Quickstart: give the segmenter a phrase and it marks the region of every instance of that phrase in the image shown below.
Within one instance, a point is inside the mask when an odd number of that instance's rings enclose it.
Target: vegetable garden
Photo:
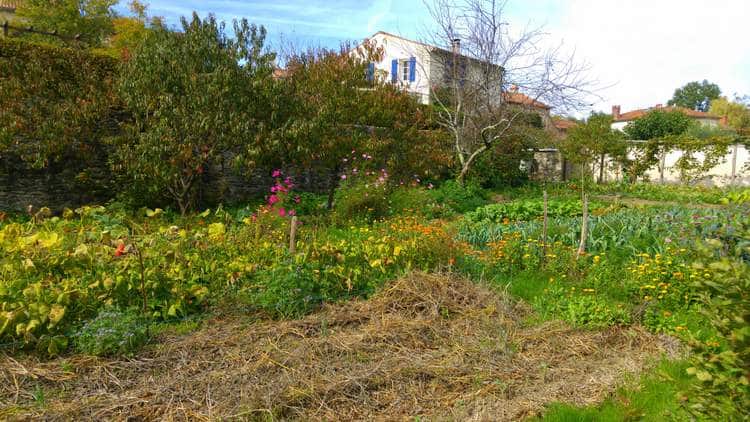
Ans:
[[[586,253],[578,254],[582,204],[565,185],[547,187],[558,194],[547,203],[547,230],[543,233],[544,205],[528,187],[502,192],[513,201],[484,205],[464,214],[438,202],[456,193],[449,183],[445,188],[400,188],[386,191],[386,215],[353,214],[351,209],[324,210],[325,198],[312,195],[294,197],[291,180],[280,180],[265,206],[211,210],[182,217],[161,209],[133,212],[114,204],[107,207],[85,207],[52,217],[45,209],[31,215],[7,217],[0,223],[0,243],[4,252],[0,266],[0,337],[6,353],[27,355],[24,364],[50,369],[44,361],[77,362],[79,354],[103,356],[98,364],[165,348],[164,340],[181,332],[186,341],[226,319],[235,325],[247,314],[255,324],[286,324],[278,321],[319,314],[331,304],[377,297],[397,280],[418,270],[439,275],[416,290],[430,289],[444,277],[466,277],[486,287],[507,306],[528,306],[512,329],[513,334],[561,321],[574,332],[609,332],[616,329],[643,329],[637,337],[653,336],[649,354],[638,358],[637,371],[647,371],[642,383],[676,372],[674,397],[664,398],[654,409],[639,409],[619,399],[632,394],[626,385],[613,393],[616,384],[601,385],[593,401],[568,400],[558,391],[525,411],[535,413],[557,400],[590,405],[605,399],[616,414],[647,410],[649,417],[725,414],[738,416],[747,407],[746,356],[747,289],[749,222],[741,191],[724,195],[723,206],[684,205],[636,206],[602,200],[592,200]],[[49,408],[34,401],[35,393],[2,391],[6,415],[80,415],[59,407],[65,397]],[[429,301],[411,304],[417,309],[434,299],[437,325],[472,311],[439,304],[447,299],[435,292]],[[77,385],[76,369],[61,381],[41,375],[34,388],[52,392]],[[603,412],[604,407],[577,408],[554,405],[545,416]],[[326,417],[322,414],[288,413],[287,404],[268,409],[270,417],[307,416]],[[446,415],[428,405],[414,416]],[[510,357],[516,353],[509,344],[496,353]],[[293,220],[297,225],[291,250],[289,231]],[[510,318],[518,310],[497,313],[496,318]],[[457,402],[448,400],[441,405],[456,410]],[[491,195],[482,193],[472,199],[480,203]],[[8,360],[6,378],[14,373]],[[465,393],[474,388],[453,386]],[[506,341],[516,342],[510,330]]]

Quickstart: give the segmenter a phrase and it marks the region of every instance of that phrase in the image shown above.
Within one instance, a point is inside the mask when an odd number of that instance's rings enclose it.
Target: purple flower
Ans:
[[[276,178],[281,176],[281,171],[277,169],[273,171],[272,176],[272,177]]]

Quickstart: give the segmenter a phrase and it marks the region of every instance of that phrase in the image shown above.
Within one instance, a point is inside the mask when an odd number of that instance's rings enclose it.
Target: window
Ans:
[[[401,74],[401,80],[404,81],[408,82],[410,79],[410,61],[408,60],[401,60],[400,64]]]

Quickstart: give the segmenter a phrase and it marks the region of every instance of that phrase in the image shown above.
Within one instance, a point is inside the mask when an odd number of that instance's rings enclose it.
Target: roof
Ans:
[[[0,9],[13,11],[18,8],[22,4],[23,0],[0,0]]]
[[[551,110],[551,107],[524,94],[519,92],[510,91],[505,93],[506,101],[510,103],[522,105],[527,106],[531,106],[535,108],[547,110]]]
[[[620,114],[620,115],[613,119],[614,122],[625,122],[637,119],[652,111],[657,110],[668,112],[677,111],[681,112],[692,118],[698,118],[718,120],[720,119],[720,117],[704,112],[689,109],[681,107],[671,107],[673,106],[661,107],[655,107],[636,110]]]
[[[565,131],[577,126],[577,123],[573,121],[569,120],[555,120],[553,123],[554,125],[557,129]]]
[[[401,40],[419,45],[431,50],[440,52],[446,54],[454,54],[451,50],[433,45],[428,44],[418,41],[406,38],[402,36],[391,33],[384,31],[379,31],[368,38],[370,39],[380,34],[391,37],[396,38]],[[464,55],[465,54],[458,54],[458,56],[462,57],[469,60],[482,63],[482,61],[476,58]]]

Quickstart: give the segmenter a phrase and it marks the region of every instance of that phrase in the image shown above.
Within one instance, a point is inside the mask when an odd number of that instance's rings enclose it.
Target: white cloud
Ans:
[[[554,39],[564,38],[566,45],[576,48],[577,55],[592,64],[593,72],[603,85],[614,85],[601,91],[602,100],[595,104],[594,109],[609,111],[612,104],[621,104],[623,111],[666,103],[676,88],[690,81],[707,79],[719,85],[725,94],[750,93],[750,3],[746,0],[718,0],[712,1],[672,0],[573,0],[566,2],[558,19],[552,18],[547,27]]]

